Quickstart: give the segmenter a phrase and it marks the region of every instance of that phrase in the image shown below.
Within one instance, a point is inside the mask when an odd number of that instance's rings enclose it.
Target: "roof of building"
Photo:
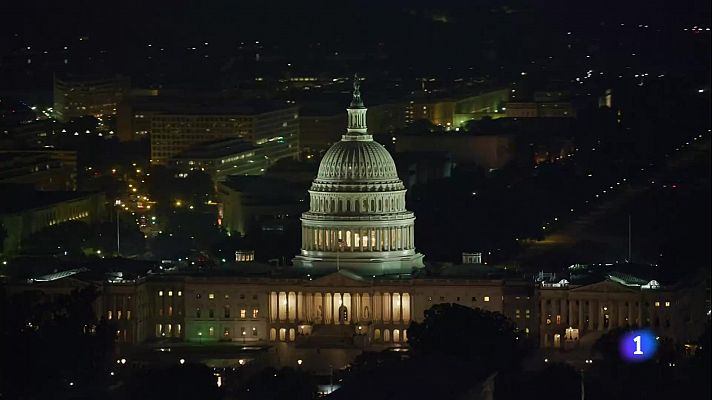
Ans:
[[[175,156],[174,159],[212,159],[225,157],[231,155],[239,154],[250,151],[255,149],[257,147],[250,143],[241,139],[235,138],[228,138],[199,144],[194,146]]]
[[[36,191],[24,185],[2,184],[0,187],[0,193],[4,193],[0,198],[0,214],[9,214],[41,208],[68,201],[77,200],[96,195],[101,192],[81,191]]]

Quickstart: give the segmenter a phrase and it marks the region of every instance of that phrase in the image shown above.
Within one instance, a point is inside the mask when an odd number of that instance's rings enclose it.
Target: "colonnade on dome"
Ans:
[[[407,225],[391,227],[324,227],[302,226],[302,249],[308,251],[339,252],[385,252],[415,249],[414,236],[414,225]]]

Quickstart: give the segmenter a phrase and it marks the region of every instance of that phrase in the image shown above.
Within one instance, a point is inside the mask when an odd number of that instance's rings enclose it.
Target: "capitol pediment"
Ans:
[[[629,287],[613,281],[606,279],[606,280],[599,282],[574,288],[569,291],[574,292],[581,292],[604,293],[621,293],[638,292],[640,289],[633,287]]]
[[[362,277],[352,272],[343,269],[310,281],[309,286],[319,286],[342,287],[359,287],[366,286],[367,284]]]

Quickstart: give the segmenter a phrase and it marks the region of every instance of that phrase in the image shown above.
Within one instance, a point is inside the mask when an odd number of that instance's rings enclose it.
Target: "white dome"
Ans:
[[[334,144],[326,153],[321,161],[316,180],[326,183],[379,182],[399,180],[394,161],[388,151],[380,144],[372,140],[350,140],[346,139]]]

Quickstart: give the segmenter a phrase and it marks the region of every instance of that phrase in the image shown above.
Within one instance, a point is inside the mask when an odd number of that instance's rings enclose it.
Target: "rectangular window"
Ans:
[[[201,310],[200,308],[196,308],[196,318],[201,318]]]
[[[246,334],[246,328],[244,327],[239,328],[241,329],[241,335],[243,338]]]
[[[127,310],[126,314],[126,318],[127,320],[131,320],[131,312],[132,314],[131,310]]]
[[[181,324],[176,324],[176,336],[179,337],[181,336],[182,327]]]
[[[488,296],[484,296],[484,300],[485,302],[489,302],[490,301],[490,297]]]
[[[156,336],[161,336],[162,334],[163,327],[162,324],[158,323],[160,324],[156,324]]]
[[[209,332],[209,336],[212,336],[210,337],[214,336],[214,327],[210,326],[208,332]]]
[[[209,309],[209,318],[214,318],[214,309]]]
[[[230,336],[229,335],[229,328],[225,327],[224,330],[223,335],[226,337]]]
[[[226,293],[224,296],[225,299],[229,299],[229,294]]]
[[[439,299],[441,301],[445,301],[445,297],[444,296],[440,296]]]
[[[182,295],[182,291],[178,291],[177,294],[178,297],[181,297]]]
[[[209,299],[214,299],[215,295],[214,293],[209,293],[208,296]]]
[[[107,319],[110,320],[113,318],[113,313],[110,309],[107,313]]]
[[[172,324],[167,324],[166,327],[166,334],[170,336],[172,332]]]
[[[171,317],[173,316],[173,308],[174,307],[170,306],[168,308],[168,316]]]
[[[657,301],[654,303],[655,307],[660,307],[660,303],[661,302]]]
[[[171,290],[168,291],[168,296],[171,297],[173,296],[173,291]]]
[[[476,301],[476,297],[473,296],[471,299],[472,302],[475,302]]]
[[[119,319],[119,321],[122,317],[122,312],[123,311],[119,310],[117,312],[117,319]]]
[[[258,318],[259,309],[255,308],[253,308],[252,311],[252,318],[254,319]]]
[[[240,318],[246,318],[246,311],[245,309],[241,309],[240,312]]]
[[[665,303],[665,307],[669,307],[671,306],[671,302],[667,301]]]
[[[256,327],[253,327],[252,330],[252,335],[254,336],[258,336],[258,332]]]
[[[163,291],[161,290],[159,291],[158,292],[158,296],[161,297],[163,296]]]
[[[556,315],[556,324],[559,325],[561,324],[561,315]]]
[[[229,305],[225,305],[224,308],[224,318],[230,318],[230,307]]]

